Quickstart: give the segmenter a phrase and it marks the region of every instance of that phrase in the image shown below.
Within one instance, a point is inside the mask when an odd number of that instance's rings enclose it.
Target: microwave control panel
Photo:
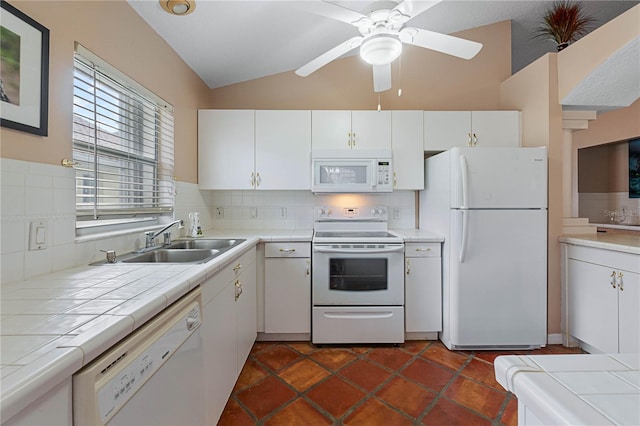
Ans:
[[[391,182],[391,165],[390,161],[377,161],[377,185],[389,185]]]

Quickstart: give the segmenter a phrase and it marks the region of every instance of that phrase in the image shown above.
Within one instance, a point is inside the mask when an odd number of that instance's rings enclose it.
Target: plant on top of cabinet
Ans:
[[[589,32],[589,27],[595,20],[583,12],[581,2],[575,2],[562,0],[556,2],[545,12],[542,22],[538,28],[536,33],[536,37],[550,39],[556,43],[556,50],[560,51],[567,47],[571,43],[576,41]]]

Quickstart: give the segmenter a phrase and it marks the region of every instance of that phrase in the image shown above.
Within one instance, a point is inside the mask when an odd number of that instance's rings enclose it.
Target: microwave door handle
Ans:
[[[379,253],[383,253],[404,252],[404,246],[388,248],[380,249],[347,249],[333,248],[319,247],[314,247],[314,251],[322,253],[332,253],[355,254],[364,254]]]

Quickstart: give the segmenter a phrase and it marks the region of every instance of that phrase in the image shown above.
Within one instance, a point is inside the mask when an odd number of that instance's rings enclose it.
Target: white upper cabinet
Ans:
[[[313,149],[391,149],[391,111],[356,111],[334,110],[313,110],[312,115],[312,145]]]
[[[311,178],[311,111],[307,110],[292,111],[280,110],[256,110],[255,115],[255,169],[257,176],[257,189],[298,190],[310,190]]]
[[[409,111],[392,111],[392,143],[393,165],[394,190],[419,190],[424,189],[423,135],[423,111]]]
[[[497,147],[501,146],[512,147],[521,145],[521,113],[517,111],[424,111],[424,151],[443,151],[458,146],[484,146]]]
[[[200,189],[218,189],[223,190],[238,189],[253,189],[252,175],[254,171],[254,110],[198,110],[198,180]]]
[[[311,165],[310,161],[311,141],[311,112],[307,110],[292,111],[280,110],[200,110],[198,128],[198,153],[199,185],[200,189],[232,190],[257,189],[290,190],[310,190]]]

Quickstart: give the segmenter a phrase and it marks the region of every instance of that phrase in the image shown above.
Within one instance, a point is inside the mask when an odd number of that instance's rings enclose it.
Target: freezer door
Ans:
[[[533,148],[494,148],[453,148],[450,153],[451,187],[451,208],[547,208],[547,147]]]
[[[448,322],[451,345],[458,347],[505,347],[538,346],[546,344],[547,260],[547,212],[543,210],[494,211],[490,210],[451,210],[452,233],[449,242],[449,263],[450,273],[448,294],[449,312]]]

